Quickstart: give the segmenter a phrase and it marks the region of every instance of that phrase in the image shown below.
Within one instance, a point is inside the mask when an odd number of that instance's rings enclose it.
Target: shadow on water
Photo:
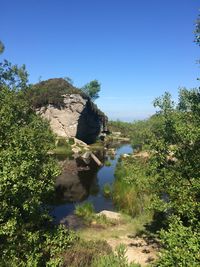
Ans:
[[[68,215],[73,214],[76,204],[81,203],[87,201],[91,202],[94,206],[96,211],[98,212],[105,209],[108,210],[113,210],[114,208],[113,204],[111,199],[105,198],[103,195],[103,186],[107,183],[112,183],[114,179],[114,174],[117,162],[121,154],[132,153],[132,149],[131,145],[127,144],[119,144],[114,146],[114,147],[118,146],[116,150],[116,154],[114,158],[105,154],[97,155],[102,161],[103,163],[105,159],[110,160],[111,166],[104,166],[100,168],[97,166],[95,162],[91,161],[89,165],[86,165],[83,161],[79,159],[73,160],[68,160],[62,161],[63,170],[61,175],[57,177],[56,184],[56,196],[53,207],[52,214],[55,218],[56,222],[59,222]]]

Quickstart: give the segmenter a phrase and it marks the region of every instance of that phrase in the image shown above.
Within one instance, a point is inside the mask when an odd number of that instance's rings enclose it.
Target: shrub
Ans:
[[[106,183],[103,188],[103,194],[106,198],[110,198],[112,195],[112,186],[110,184]]]
[[[115,174],[116,178],[113,184],[113,192],[112,197],[114,202],[119,209],[132,216],[136,216],[142,213],[145,209],[149,205],[151,197],[149,185],[150,178],[146,175],[147,163],[144,159],[127,158],[122,160],[118,163]]]
[[[80,205],[76,205],[75,210],[75,214],[78,216],[82,217],[86,219],[91,219],[94,215],[94,207],[92,203],[86,202]]]
[[[114,252],[107,255],[104,255],[100,257],[97,257],[94,261],[92,265],[94,267],[131,267],[137,267],[141,266],[139,264],[131,263],[129,265],[127,258],[125,254],[126,253],[126,249],[124,245],[120,244],[116,249],[116,253],[114,253]]]
[[[103,214],[96,214],[94,208],[93,204],[88,202],[85,203],[81,205],[77,205],[75,209],[75,214],[78,216],[82,217],[87,224],[89,224],[93,223],[94,225],[98,225],[103,226],[108,225],[106,226],[115,225],[117,222],[114,220],[112,220],[108,218]]]
[[[69,246],[76,240],[75,236],[62,227],[52,226],[52,219],[49,215],[49,210],[46,204],[48,199],[54,193],[54,179],[60,172],[57,164],[48,152],[53,149],[53,144],[55,143],[54,136],[51,131],[48,123],[37,116],[28,103],[24,99],[21,89],[25,87],[25,82],[24,75],[21,75],[23,70],[9,64],[4,65],[0,64],[0,136],[0,200],[1,204],[0,215],[0,247],[1,253],[0,266],[59,266],[61,263],[60,253]]]
[[[49,105],[50,104],[54,105],[58,107],[62,107],[64,104],[64,99],[63,95],[68,94],[79,94],[83,96],[84,98],[88,98],[87,97],[81,90],[76,88],[73,86],[67,81],[61,78],[54,78],[56,79],[51,79],[44,81],[41,82],[30,87],[29,89],[25,90],[27,100],[29,101],[34,108],[38,108]]]
[[[106,160],[104,164],[104,165],[108,167],[112,165],[110,161]]]
[[[82,240],[78,242],[64,253],[63,258],[64,256],[64,262],[63,267],[89,267],[93,267],[93,262],[97,257],[101,257],[112,253],[112,249],[111,248],[106,241],[84,241]]]
[[[186,266],[191,267],[189,266],[195,267],[200,266],[200,233],[198,230],[198,225],[196,229],[193,229],[190,227],[183,226],[181,221],[175,217],[171,222],[167,231],[161,230],[161,241],[163,245],[163,249],[162,249],[160,258],[156,265],[157,266],[162,267],[175,266],[179,267]]]

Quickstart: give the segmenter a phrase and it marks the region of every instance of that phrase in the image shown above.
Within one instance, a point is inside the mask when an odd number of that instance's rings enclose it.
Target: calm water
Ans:
[[[74,212],[75,206],[78,203],[91,202],[94,206],[96,212],[106,209],[107,210],[114,210],[113,202],[109,199],[104,197],[102,192],[103,188],[106,183],[112,184],[115,177],[114,176],[115,169],[120,155],[125,154],[132,153],[133,150],[130,144],[120,144],[116,150],[116,154],[114,160],[111,156],[104,155],[104,158],[109,160],[111,162],[111,166],[105,166],[98,168],[95,163],[90,164],[90,168],[88,171],[87,165],[84,166],[82,162],[76,161],[75,160],[64,163],[64,168],[63,172],[61,176],[57,178],[56,185],[56,203],[53,208],[52,214],[55,218],[55,222],[59,222],[68,215],[72,214]]]

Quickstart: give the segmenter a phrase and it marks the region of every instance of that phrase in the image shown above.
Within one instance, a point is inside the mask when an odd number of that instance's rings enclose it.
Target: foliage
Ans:
[[[199,225],[200,213],[199,197],[200,187],[200,108],[200,89],[196,89],[188,90],[184,88],[179,91],[179,100],[177,104],[172,101],[169,93],[165,93],[162,97],[156,99],[154,105],[160,109],[159,112],[163,117],[163,129],[159,133],[159,139],[156,131],[151,144],[152,149],[151,168],[151,173],[154,178],[152,185],[152,190],[155,195],[153,204],[154,210],[164,212],[169,223],[171,218],[178,218],[171,222],[166,230],[161,232],[161,240],[165,245],[158,266],[199,266],[199,256],[196,252],[199,247],[197,232],[200,231]]]
[[[73,139],[59,138],[56,143],[56,147],[52,150],[53,154],[57,157],[56,158],[60,160],[65,159],[72,156],[72,149],[71,145],[75,144],[74,143]]]
[[[89,218],[93,216],[95,211],[94,208],[93,204],[89,202],[85,202],[85,203],[78,205],[76,205],[75,212],[76,215],[81,217],[88,218]]]
[[[117,222],[108,218],[103,214],[96,214],[94,208],[93,204],[88,202],[86,202],[80,205],[77,205],[75,209],[75,214],[80,217],[82,217],[85,223],[90,225],[90,224],[102,226],[108,226],[115,225]]]
[[[199,46],[200,44],[200,16],[199,16],[196,22],[195,35],[195,41]]]
[[[24,99],[22,91],[25,87],[26,70],[13,66],[7,62],[1,63],[0,77],[0,139],[0,199],[1,203],[0,218],[0,237],[1,241],[0,245],[1,253],[0,266],[59,266],[62,258],[57,256],[77,238],[62,227],[56,227],[52,225],[48,210],[45,204],[50,195],[54,192],[54,177],[60,172],[58,167],[47,151],[53,148],[54,140],[54,136],[50,130],[48,123],[37,116],[30,106]]]
[[[26,70],[25,65],[23,65],[20,67],[19,67],[16,65],[12,65],[9,61],[5,60],[2,62],[0,62],[0,87],[3,86],[8,86],[10,89],[15,90],[22,90],[26,88],[27,88],[28,74]]]
[[[115,176],[116,178],[113,185],[113,192],[112,197],[114,202],[119,209],[126,213],[130,214],[131,216],[135,216],[141,214],[145,209],[149,205],[151,197],[149,183],[150,179],[146,172],[148,168],[148,164],[145,159],[126,158],[119,162],[116,169]]]
[[[116,249],[116,253],[113,252],[108,255],[102,256],[95,259],[92,266],[95,267],[108,267],[106,266],[113,267],[137,267],[141,266],[139,264],[131,263],[129,265],[127,258],[125,254],[126,253],[126,249],[124,245],[120,244]]]
[[[53,78],[55,79],[51,79],[44,81],[40,82],[30,87],[26,90],[25,89],[26,97],[27,99],[34,108],[38,108],[49,105],[50,104],[54,105],[58,107],[62,107],[64,104],[64,95],[67,94],[80,94],[85,98],[87,97],[86,96],[81,90],[76,88],[66,80],[61,78]]]
[[[99,99],[99,94],[101,87],[100,83],[96,80],[94,80],[90,82],[83,86],[81,89],[92,101],[95,101],[98,97]]]
[[[156,135],[152,144],[153,153],[152,162],[152,171],[155,175],[155,183],[157,186],[155,191],[158,197],[165,195],[167,196],[167,203],[164,198],[160,197],[160,206],[165,209],[170,209],[171,213],[180,216],[185,223],[194,223],[200,216],[199,198],[200,180],[200,127],[200,93],[199,89],[191,90],[182,89],[179,94],[179,102],[177,106],[173,106],[170,96],[165,94],[163,97],[156,100],[155,105],[160,107],[160,111],[163,115],[164,119],[164,127],[162,137],[158,139]],[[168,98],[168,102],[166,105],[166,98]]]
[[[112,253],[112,249],[111,248],[106,241],[99,240],[97,241],[85,241],[81,240],[75,244],[64,253],[64,262],[63,267],[81,267],[93,267],[93,262],[95,259]]]
[[[0,39],[0,53],[1,55],[4,51],[5,47],[2,41]]]
[[[103,188],[103,193],[104,197],[108,198],[112,197],[112,186],[110,184],[106,183]]]
[[[135,121],[131,123],[118,121],[109,121],[108,127],[111,132],[117,131],[121,132],[122,136],[127,137],[129,137],[134,148],[141,149],[145,147],[148,147],[151,142],[152,134],[155,131],[157,131],[162,128],[162,116],[159,114],[157,114],[152,116],[148,119],[147,120],[143,120]]]
[[[110,167],[112,165],[110,161],[108,160],[106,161],[105,161],[104,165],[108,167]]]
[[[161,266],[165,267],[172,266],[182,267],[183,266],[191,266],[195,267],[200,266],[200,236],[199,227],[197,226],[195,230],[190,227],[185,227],[179,218],[174,217],[169,226],[168,231],[161,230],[161,239],[164,247],[162,251],[161,257],[155,266]]]

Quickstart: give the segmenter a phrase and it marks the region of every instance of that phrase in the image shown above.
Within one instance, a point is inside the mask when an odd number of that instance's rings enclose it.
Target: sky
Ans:
[[[130,121],[147,118],[155,112],[152,103],[155,98],[162,95],[165,91],[169,91],[176,100],[179,87],[193,88],[200,86],[196,78],[200,76],[198,63],[200,49],[194,42],[195,21],[199,13],[200,1],[190,0],[53,0],[0,0],[0,37],[6,48],[0,59],[6,58],[14,64],[20,65],[25,64],[29,74],[29,82],[34,83],[51,78],[64,77],[70,77],[73,81],[75,86],[80,87],[96,78],[101,84],[100,97],[96,102],[100,109],[106,113],[110,119],[115,120]]]

